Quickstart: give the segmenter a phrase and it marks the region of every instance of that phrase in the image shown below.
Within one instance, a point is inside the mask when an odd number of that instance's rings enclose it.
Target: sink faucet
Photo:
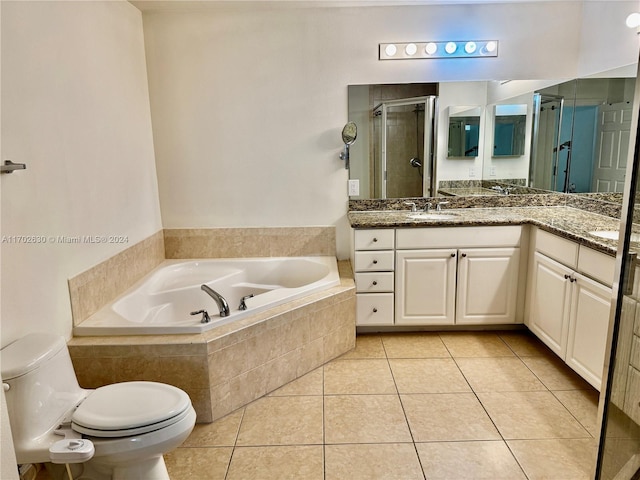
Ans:
[[[229,316],[230,310],[226,299],[214,290],[209,287],[205,284],[201,284],[201,290],[205,291],[209,296],[211,296],[216,303],[219,309],[220,315],[222,317]]]
[[[415,203],[416,202],[407,202],[409,201],[403,203],[406,205],[409,205],[411,208],[411,212],[417,212],[417,207]]]
[[[438,211],[438,212],[442,210],[442,205],[445,205],[449,203],[448,201],[444,201],[442,202],[438,202],[436,206],[436,211]]]

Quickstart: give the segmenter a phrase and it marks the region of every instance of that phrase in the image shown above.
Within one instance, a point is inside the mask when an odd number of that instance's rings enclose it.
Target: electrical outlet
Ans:
[[[348,180],[348,195],[351,196],[357,196],[360,194],[359,190],[359,181],[358,179]]]
[[[469,170],[469,177],[472,178],[476,176],[475,167],[470,167]]]
[[[496,177],[497,173],[496,171],[496,167],[495,166],[491,166],[490,168],[490,172],[489,173],[490,177]]]

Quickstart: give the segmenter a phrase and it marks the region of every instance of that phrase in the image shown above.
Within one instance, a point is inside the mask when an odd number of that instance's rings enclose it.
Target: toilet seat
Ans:
[[[191,402],[189,396],[182,390],[170,385],[153,382],[125,382],[101,387],[92,392],[78,407],[72,415],[72,429],[85,435],[97,437],[121,437],[144,434],[167,426],[177,422],[190,413]]]

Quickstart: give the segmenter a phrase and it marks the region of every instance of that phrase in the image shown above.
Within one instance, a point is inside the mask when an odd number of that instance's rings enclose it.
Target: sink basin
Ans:
[[[415,213],[409,213],[408,218],[416,220],[443,220],[456,218],[457,215],[452,213],[422,212]]]
[[[614,240],[618,240],[619,234],[620,233],[616,230],[604,231],[605,230],[601,231],[590,231],[589,233],[592,235],[602,238]]]
[[[607,239],[612,240],[619,240],[619,231],[615,230],[603,230],[601,231],[593,231],[589,232],[590,234],[598,237]],[[640,234],[636,233],[631,233],[631,242],[640,242]]]

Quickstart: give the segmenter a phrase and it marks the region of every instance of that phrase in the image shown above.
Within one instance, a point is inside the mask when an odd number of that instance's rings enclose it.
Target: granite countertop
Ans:
[[[618,231],[620,224],[618,219],[567,206],[538,206],[534,207],[468,208],[447,209],[440,212],[441,218],[437,217],[438,213],[432,212],[428,219],[410,219],[411,212],[407,210],[363,211],[349,211],[348,216],[352,228],[371,228],[468,226],[520,225],[530,224],[612,256],[616,255],[618,241],[599,237],[589,232],[596,231]],[[639,250],[640,244],[636,244]]]

